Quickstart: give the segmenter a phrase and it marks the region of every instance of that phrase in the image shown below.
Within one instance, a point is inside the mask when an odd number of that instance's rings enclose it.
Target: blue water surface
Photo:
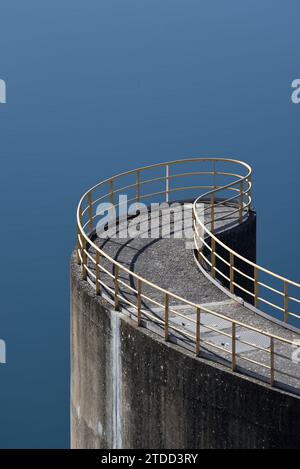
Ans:
[[[298,195],[300,160],[300,106],[291,103],[291,81],[300,77],[299,40],[299,0],[244,0],[77,0],[2,0],[0,4],[0,77],[7,82],[7,104],[0,105],[1,277],[0,313],[0,337],[7,342],[7,364],[0,366],[0,446],[8,448],[69,447],[69,257],[74,245],[75,209],[81,193],[100,179],[129,168],[189,156],[230,156],[249,162],[254,168],[254,195],[258,216],[258,254],[261,263],[292,278],[299,279],[299,244]]]

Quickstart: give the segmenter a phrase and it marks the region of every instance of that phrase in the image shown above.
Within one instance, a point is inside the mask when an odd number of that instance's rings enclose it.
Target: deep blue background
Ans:
[[[7,105],[0,106],[1,204],[1,229],[0,252],[1,264],[0,337],[6,340],[8,349],[8,364],[0,367],[0,447],[65,447],[69,445],[69,298],[68,275],[69,256],[74,245],[75,208],[81,192],[102,178],[136,166],[189,156],[230,156],[247,161],[254,166],[254,197],[259,216],[258,232],[260,261],[281,273],[297,279],[299,272],[298,218],[295,211],[298,201],[300,139],[299,135],[300,107],[291,103],[291,81],[300,77],[299,41],[300,1],[264,0],[87,0],[1,0],[0,5],[0,77],[7,81]]]

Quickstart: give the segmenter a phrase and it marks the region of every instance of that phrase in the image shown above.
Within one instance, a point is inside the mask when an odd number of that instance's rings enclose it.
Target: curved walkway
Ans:
[[[135,273],[169,291],[220,314],[254,327],[265,332],[294,341],[300,340],[300,335],[258,315],[235,300],[231,299],[202,273],[195,262],[193,250],[186,248],[185,239],[176,239],[172,231],[171,238],[145,239],[142,232],[137,238],[111,238],[105,239],[95,238],[94,243],[115,260]],[[269,352],[271,345],[270,340],[264,335],[238,327],[236,333],[237,368],[242,372],[269,382]],[[200,334],[205,344],[201,351],[204,356],[230,366],[230,361],[224,349],[231,353],[232,349],[231,341],[228,337],[231,333],[231,323],[206,313],[202,313]],[[294,350],[291,346],[274,341],[275,361],[274,365],[276,370],[274,378],[278,386],[300,394],[300,366],[291,362],[291,356]],[[180,316],[170,313],[170,323],[180,329],[171,333],[168,339],[194,352],[196,343],[190,336],[194,329],[196,314],[194,308],[173,300],[170,305]],[[148,329],[163,336],[163,328],[159,321],[163,321],[164,311],[162,307],[155,305],[153,300],[163,305],[164,301],[161,292],[147,285],[143,286],[143,294],[150,300],[144,299],[141,305],[142,325]],[[121,309],[136,319],[136,309],[130,304],[137,305],[136,293],[128,288],[137,289],[136,279],[122,271],[119,280],[119,292],[124,301],[120,301]],[[104,287],[102,293],[113,301],[114,281],[112,264],[103,258],[100,265],[108,272],[101,272],[101,279],[108,288]],[[90,271],[95,273],[95,265],[90,260],[88,264]],[[91,247],[89,251],[94,258],[95,252]],[[209,343],[221,348],[216,352],[216,347],[210,347]],[[256,344],[255,348],[251,346],[252,342]],[[262,349],[257,351],[257,344]],[[90,274],[90,281],[94,280]]]
[[[198,356],[220,361],[234,372],[253,375],[273,386],[282,387],[294,393],[300,393],[300,379],[298,362],[300,333],[287,328],[300,318],[300,284],[283,277],[253,262],[223,243],[219,233],[234,226],[240,227],[251,212],[252,171],[250,166],[245,163],[228,158],[188,158],[134,169],[102,181],[91,188],[81,197],[77,211],[77,262],[81,266],[82,278],[93,284],[97,294],[102,294],[114,304],[115,309],[121,309],[134,318],[138,326],[144,326],[163,337],[191,350]],[[103,207],[98,210],[102,203],[109,206],[109,214],[120,213],[124,203],[117,200],[120,195],[125,196],[127,203],[166,203],[181,196],[185,200],[192,197],[191,245],[195,248],[202,267],[209,268],[212,278],[199,271],[191,250],[186,250],[186,241],[177,238],[176,233],[169,239],[162,237],[152,240],[140,233],[140,236],[104,239],[95,237],[96,226],[103,213]],[[233,294],[237,290],[251,300],[257,308],[255,312],[244,305]],[[213,280],[221,276],[232,294],[224,293]],[[260,315],[260,312],[279,317],[282,325]]]

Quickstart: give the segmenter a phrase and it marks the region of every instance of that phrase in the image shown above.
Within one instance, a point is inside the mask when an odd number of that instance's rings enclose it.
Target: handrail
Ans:
[[[253,276],[250,280],[253,282],[255,294],[255,307],[262,309],[262,302],[274,307],[273,309],[284,311],[283,321],[288,323],[290,317],[300,317],[289,311],[289,301],[299,302],[299,300],[288,294],[288,286],[300,288],[300,284],[287,278],[275,273],[268,269],[246,258],[231,248],[223,242],[215,235],[214,230],[207,228],[207,224],[211,226],[211,223],[206,223],[202,221],[197,210],[197,205],[206,198],[210,197],[214,197],[225,189],[231,188],[241,183],[241,179],[226,186],[213,189],[204,193],[195,200],[193,206],[193,211],[195,223],[195,231],[198,232],[197,223],[205,233],[205,237],[211,239],[212,253],[210,257],[216,256],[219,246],[228,254],[228,258],[231,259],[231,270],[235,271],[239,270],[234,267],[234,260],[238,259],[246,266],[253,268]],[[269,290],[278,295],[284,297],[284,304],[282,307],[274,304],[265,298],[259,296],[259,286]],[[283,287],[281,291],[266,283],[259,281],[258,275],[260,272],[268,275],[273,279],[283,282]],[[241,200],[238,209],[243,211],[247,208],[250,212],[251,196],[248,195],[251,188],[251,182],[249,188],[242,192]],[[210,259],[204,254],[203,245],[197,249],[200,259],[206,262]],[[233,278],[228,278],[230,291],[234,291],[233,284]],[[212,276],[215,277],[215,266],[212,266],[211,271]],[[247,204],[243,202],[245,195],[247,199]],[[212,215],[214,218],[214,204],[212,208]],[[239,285],[235,285],[241,290],[244,289]],[[238,272],[246,277],[245,272]],[[226,198],[221,204],[226,204]],[[248,290],[250,296],[253,292]],[[202,237],[201,242],[205,241]],[[243,180],[247,180],[247,176]]]
[[[236,257],[245,262],[249,265],[280,280],[287,282],[295,287],[300,288],[300,284],[287,278],[277,274],[255,263],[244,257],[229,247],[224,243],[217,238],[212,232],[205,228],[199,217],[195,208],[196,204],[198,204],[206,196],[213,193],[215,194],[224,188],[218,188],[218,189],[206,192],[205,194],[198,197],[194,203],[194,207],[193,209],[196,218],[198,222],[210,237],[214,239],[218,244],[224,248],[230,253],[231,253]]]
[[[214,226],[225,217],[218,217],[216,209],[221,206],[234,208],[229,214],[239,213],[238,222],[242,223],[251,210],[252,169],[248,164],[229,158],[188,158],[138,168],[118,174],[100,182],[84,193],[80,200],[77,210],[77,260],[82,269],[82,277],[93,284],[97,294],[108,291],[116,309],[124,308],[126,304],[136,311],[138,327],[142,325],[143,316],[163,326],[165,339],[169,341],[171,330],[194,340],[196,353],[198,357],[203,349],[216,351],[228,360],[229,354],[232,370],[237,371],[237,359],[250,362],[249,358],[239,356],[236,350],[236,344],[239,340],[236,335],[237,328],[253,332],[267,338],[271,344],[275,341],[290,347],[294,345],[293,340],[287,339],[226,316],[171,292],[137,274],[110,256],[93,241],[91,236],[95,231],[95,222],[98,216],[94,206],[101,200],[113,201],[115,206],[114,196],[129,189],[136,189],[136,194],[130,200],[138,200],[162,196],[168,201],[171,194],[181,191],[195,190],[202,187],[211,189],[197,198],[193,197],[193,222],[195,245],[203,267],[211,266],[212,277],[222,277],[228,280],[231,293],[236,293],[235,289],[243,289],[254,296],[256,306],[262,299],[258,294],[258,286],[262,284],[257,277],[258,271],[262,271],[284,281],[285,320],[289,319],[287,306],[289,301],[300,301],[293,297],[287,295],[286,284],[300,286],[261,267],[235,252],[219,239]],[[231,323],[231,351],[202,338],[199,331],[203,324],[201,320],[203,312]],[[169,306],[170,298],[194,309],[196,313],[196,320],[190,321],[195,327],[194,335],[169,321],[169,311],[180,317],[180,313]],[[170,182],[194,176],[198,178],[204,176],[212,176],[212,181],[208,184],[191,184],[187,186],[173,187]],[[270,373],[270,385],[275,386],[274,358],[276,353],[273,347],[263,349],[270,357],[269,365],[255,361],[262,371],[267,368]],[[211,170],[171,173],[171,168],[183,165],[205,164],[213,165]],[[163,309],[165,317],[159,319],[150,311],[142,310],[142,300],[147,300]],[[235,275],[236,270],[251,279],[254,285],[253,293],[236,282]],[[145,295],[142,291],[144,284],[163,295],[163,303]],[[152,183],[163,182],[163,188],[147,194],[142,194],[142,188]],[[242,267],[237,268],[234,264],[234,259],[238,259],[247,265],[254,268],[254,277],[244,272]],[[120,284],[136,294],[136,304],[128,300],[121,291]],[[202,221],[198,211],[199,202],[204,203],[203,212],[209,210],[211,216],[208,222]],[[119,277],[122,271],[137,281],[137,288],[128,285]],[[141,176],[155,170],[164,170],[163,175],[141,180]],[[217,170],[217,165],[226,165],[233,166],[245,174],[240,174],[235,170]],[[235,178],[232,182],[216,184],[218,178],[228,178]],[[113,267],[111,274],[101,263],[103,258]],[[222,262],[229,270],[229,277],[221,270],[218,263]],[[102,272],[113,280],[113,286],[103,281]],[[218,247],[222,247],[229,259],[225,259],[218,253]],[[235,197],[223,197],[226,191],[237,193]],[[127,181],[123,187],[116,187],[117,182],[124,179]],[[100,196],[95,193],[108,186],[108,191]],[[127,177],[135,177],[134,182],[128,183]],[[261,349],[260,344],[252,344],[254,348]],[[90,253],[91,247],[96,252],[92,256]],[[204,234],[201,239],[199,227]],[[83,223],[83,217],[87,217],[87,221]],[[237,198],[239,202],[232,202]]]

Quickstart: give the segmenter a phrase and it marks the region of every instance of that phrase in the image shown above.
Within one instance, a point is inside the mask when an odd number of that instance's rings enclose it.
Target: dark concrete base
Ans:
[[[73,255],[71,269],[72,373],[71,419],[73,448],[144,448],[148,449],[199,448],[300,448],[300,399],[251,379],[235,374],[220,365],[195,357],[189,352],[170,343],[165,343],[157,336],[138,326],[127,317],[112,310],[111,305],[95,295],[94,290],[87,283],[80,280],[80,273]]]

